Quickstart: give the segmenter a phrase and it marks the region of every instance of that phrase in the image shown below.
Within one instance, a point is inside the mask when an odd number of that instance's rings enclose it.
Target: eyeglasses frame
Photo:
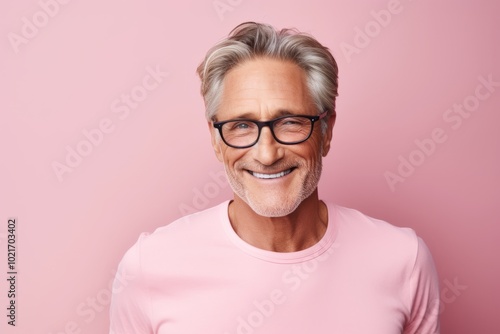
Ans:
[[[314,124],[318,121],[324,118],[327,115],[328,111],[327,109],[320,114],[316,116],[306,115],[298,114],[300,115],[289,114],[291,115],[284,115],[268,121],[259,121],[248,119],[232,119],[224,121],[213,122],[213,127],[218,129],[220,136],[225,144],[230,147],[238,149],[243,149],[251,147],[255,145],[259,141],[261,133],[262,128],[267,127],[271,130],[271,133],[274,139],[279,143],[285,145],[296,145],[304,142],[308,140],[311,136],[313,132],[314,128]],[[274,123],[284,118],[288,118],[289,117],[301,117],[309,119],[311,122],[311,128],[310,132],[306,138],[302,140],[294,142],[283,142],[277,138],[274,132]],[[256,140],[252,143],[248,145],[242,146],[237,146],[229,144],[225,139],[222,132],[222,128],[224,124],[235,121],[242,121],[251,122],[257,125],[258,129],[258,134]]]

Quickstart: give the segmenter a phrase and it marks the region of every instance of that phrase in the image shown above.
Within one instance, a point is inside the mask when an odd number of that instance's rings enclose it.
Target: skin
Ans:
[[[275,141],[268,127],[263,128],[258,143],[249,148],[241,149],[231,148],[224,143],[210,123],[208,124],[212,137],[212,144],[217,158],[224,163],[229,182],[234,192],[234,200],[230,203],[228,212],[231,223],[236,233],[249,244],[262,249],[279,252],[291,252],[305,249],[317,243],[324,235],[328,221],[328,214],[326,206],[318,197],[317,185],[321,172],[321,160],[329,151],[335,117],[329,117],[327,133],[322,134],[320,124],[315,124],[311,137],[303,143],[295,145],[283,145]],[[224,90],[216,117],[217,121],[239,118],[246,118],[258,120],[269,120],[285,114],[294,114],[317,115],[318,113],[307,89],[305,72],[294,63],[267,58],[258,58],[245,62],[230,70],[224,80]],[[273,174],[292,170],[288,175],[272,179],[261,179],[251,173]]]

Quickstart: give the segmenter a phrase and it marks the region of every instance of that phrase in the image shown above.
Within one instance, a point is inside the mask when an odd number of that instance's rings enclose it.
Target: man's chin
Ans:
[[[271,218],[282,217],[289,215],[295,211],[302,201],[298,199],[294,201],[286,200],[262,200],[254,201],[250,198],[244,199],[244,200],[251,209],[258,215]]]

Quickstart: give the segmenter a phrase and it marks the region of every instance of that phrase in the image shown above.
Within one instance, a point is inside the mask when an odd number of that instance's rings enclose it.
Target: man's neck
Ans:
[[[317,189],[313,194],[303,201],[295,211],[288,215],[283,217],[267,217],[261,216],[254,212],[251,207],[236,195],[229,207],[229,217],[233,228],[240,238],[254,246],[266,250],[278,252],[291,252],[303,250],[314,245],[322,238],[325,233],[328,222],[328,213],[326,205],[318,199]]]

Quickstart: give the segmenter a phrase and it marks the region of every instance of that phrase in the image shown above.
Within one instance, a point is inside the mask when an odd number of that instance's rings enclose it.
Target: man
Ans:
[[[198,69],[214,153],[224,166],[235,197],[215,207],[183,218],[140,238],[124,257],[119,269],[134,277],[125,288],[115,291],[111,306],[111,333],[241,334],[350,333],[362,334],[439,333],[438,313],[439,297],[437,277],[430,253],[420,238],[410,229],[398,228],[355,211],[319,200],[317,187],[322,167],[322,159],[329,151],[335,117],[335,98],[337,94],[337,66],[329,51],[312,37],[289,30],[277,31],[269,25],[245,23],[234,29],[229,37],[212,48]]]

